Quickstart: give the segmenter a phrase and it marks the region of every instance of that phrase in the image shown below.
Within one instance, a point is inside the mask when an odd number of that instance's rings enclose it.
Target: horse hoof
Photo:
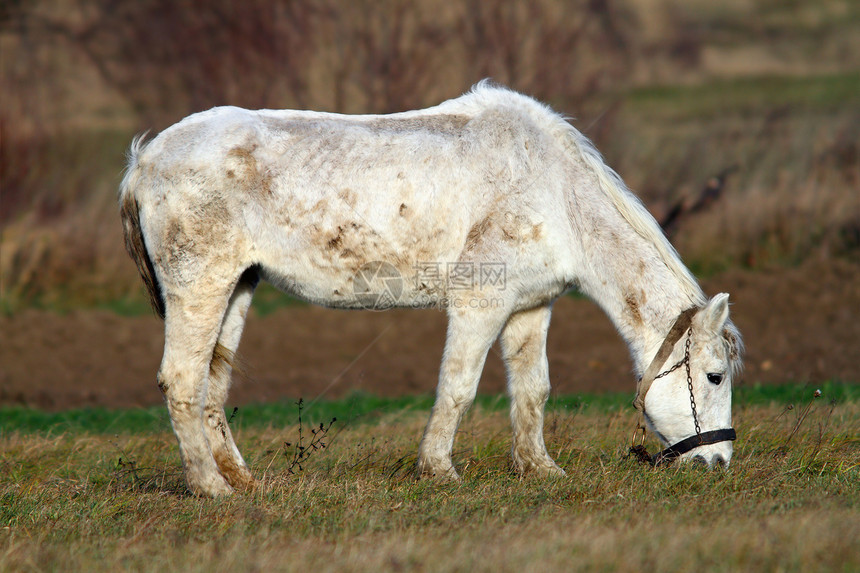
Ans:
[[[419,468],[416,473],[417,480],[432,480],[441,483],[456,483],[462,481],[461,478],[454,468],[450,466],[450,468],[441,469]]]
[[[234,489],[220,475],[215,479],[206,480],[206,482],[188,483],[188,489],[193,495],[201,497],[219,497],[233,495]]]
[[[566,472],[552,461],[545,463],[520,463],[516,464],[517,473],[522,476],[532,474],[543,477],[561,477],[566,476]]]
[[[253,491],[259,486],[260,482],[251,474],[249,470],[245,469],[241,471],[235,471],[227,473],[222,471],[222,473],[228,484],[237,491],[244,491],[248,492]]]
[[[553,463],[553,466],[541,468],[539,471],[542,475],[550,477],[563,477],[567,475],[565,471],[557,465]]]

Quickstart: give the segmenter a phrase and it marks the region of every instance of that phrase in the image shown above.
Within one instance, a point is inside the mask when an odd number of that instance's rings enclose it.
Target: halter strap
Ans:
[[[671,354],[675,345],[680,339],[690,326],[693,317],[698,311],[699,307],[692,307],[681,312],[670,329],[654,358],[637,384],[637,393],[633,404],[641,413],[645,413],[645,397],[661,368]]]
[[[676,458],[700,446],[718,443],[725,441],[732,441],[736,440],[736,431],[732,428],[708,431],[699,434],[691,436],[669,447],[654,455],[650,462],[653,466],[671,462]]]

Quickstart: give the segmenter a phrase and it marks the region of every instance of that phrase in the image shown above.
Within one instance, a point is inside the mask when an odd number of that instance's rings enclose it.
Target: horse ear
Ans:
[[[703,325],[713,331],[717,332],[721,331],[729,316],[729,308],[728,301],[730,296],[726,293],[721,293],[714,296],[708,303],[702,311],[703,317]]]

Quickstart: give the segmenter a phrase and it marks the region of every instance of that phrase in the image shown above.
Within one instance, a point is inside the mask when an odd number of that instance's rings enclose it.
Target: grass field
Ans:
[[[186,494],[174,439],[161,409],[130,411],[73,411],[55,414],[6,407],[0,416],[0,570],[293,570],[332,571],[426,570],[529,571],[571,570],[856,571],[860,563],[860,385],[829,382],[815,400],[812,386],[740,387],[735,396],[735,425],[739,434],[730,470],[709,472],[697,467],[647,468],[624,456],[635,419],[626,394],[555,398],[549,406],[546,428],[548,448],[569,475],[561,479],[518,478],[509,469],[510,438],[504,399],[483,396],[463,422],[455,447],[455,461],[464,479],[457,485],[413,480],[415,454],[431,398],[384,399],[359,395],[336,402],[306,403],[301,410],[293,403],[240,407],[232,421],[240,448],[262,484],[255,492],[221,500],[197,499]],[[300,464],[294,462],[300,429],[310,456]]]

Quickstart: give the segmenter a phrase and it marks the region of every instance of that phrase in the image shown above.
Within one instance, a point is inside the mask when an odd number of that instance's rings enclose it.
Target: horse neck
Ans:
[[[579,289],[593,299],[609,317],[629,347],[638,375],[643,373],[678,315],[687,308],[704,304],[704,295],[694,280],[678,271],[686,271],[678,259],[673,259],[671,266],[666,261],[666,256],[678,257],[674,253],[659,249],[652,240],[641,235],[603,195],[602,199],[592,202],[578,201],[581,215],[574,220],[574,235],[578,236],[579,270],[576,274]],[[582,209],[583,203],[589,203],[593,207]]]

